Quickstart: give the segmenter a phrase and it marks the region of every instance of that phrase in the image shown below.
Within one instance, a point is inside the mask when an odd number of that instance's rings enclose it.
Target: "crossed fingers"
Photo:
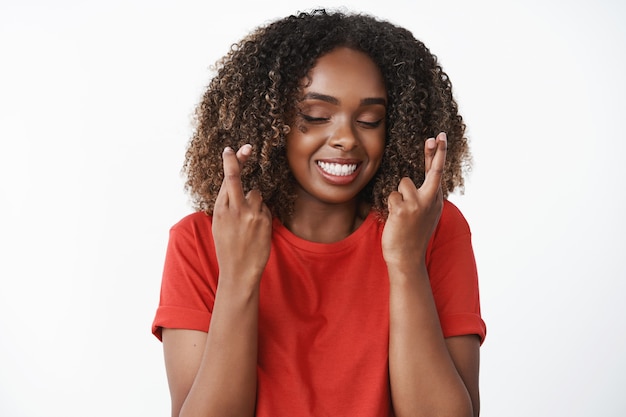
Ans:
[[[433,195],[441,191],[441,184],[444,171],[447,149],[447,137],[446,133],[442,132],[435,138],[428,138],[425,143],[425,179],[420,189],[428,195]]]
[[[247,144],[239,149],[236,153],[232,148],[226,147],[223,152],[223,162],[224,178],[216,200],[216,204],[228,206],[239,206],[245,202],[245,198],[241,177],[241,168],[248,159],[251,154],[251,145]]]

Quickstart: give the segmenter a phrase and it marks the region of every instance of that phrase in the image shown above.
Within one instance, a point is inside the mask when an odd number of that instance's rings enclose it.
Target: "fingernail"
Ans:
[[[232,148],[228,146],[224,148],[224,152],[234,152]]]
[[[441,140],[445,140],[443,141],[447,140],[447,134],[445,132],[441,132],[440,135]]]
[[[242,153],[246,155],[249,155],[251,153],[252,147],[250,144],[244,144],[242,148]]]

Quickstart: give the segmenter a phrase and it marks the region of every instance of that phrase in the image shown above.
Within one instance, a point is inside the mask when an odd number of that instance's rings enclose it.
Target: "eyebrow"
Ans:
[[[303,100],[320,100],[337,106],[340,102],[337,98],[329,95],[314,92],[310,92],[304,95]],[[362,105],[381,105],[386,106],[387,102],[385,98],[379,97],[363,98],[360,103]]]
[[[386,106],[387,102],[386,99],[378,97],[373,97],[371,98],[365,98],[361,100],[361,105],[381,105]]]

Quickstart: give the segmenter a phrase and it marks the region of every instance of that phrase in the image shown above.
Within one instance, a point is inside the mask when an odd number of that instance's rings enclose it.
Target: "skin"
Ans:
[[[213,217],[213,231],[220,272],[209,333],[176,329],[163,329],[163,341],[166,366],[172,401],[172,416],[252,416],[255,408],[259,290],[260,277],[269,257],[271,236],[271,213],[255,189],[244,196],[240,175],[241,165],[248,159],[252,148],[247,144],[236,153],[230,148],[224,149],[223,160],[225,177],[217,199]]]
[[[425,264],[425,257],[427,245],[441,214],[443,202],[441,183],[446,151],[446,133],[441,133],[434,139],[427,139],[425,146],[426,179],[419,189],[407,178],[401,180],[397,191],[389,196],[389,216],[382,236],[383,254],[388,267],[390,282],[390,332],[389,357],[392,398],[397,416],[475,416],[479,414],[478,375],[478,356],[479,342],[476,336],[462,336],[445,340],[441,330]]]
[[[382,76],[376,65],[365,54],[346,48],[340,48],[320,58],[310,73],[310,81],[304,90],[304,98],[301,102],[295,128],[287,136],[287,158],[292,172],[298,184],[294,215],[284,224],[292,233],[306,240],[327,243],[339,241],[354,231],[364,219],[359,214],[357,196],[375,174],[381,162],[385,143],[385,115],[387,95]],[[355,173],[350,176],[338,176],[325,174],[317,162],[357,165]]]
[[[255,407],[259,290],[260,278],[269,257],[271,236],[271,214],[256,190],[244,195],[239,172],[253,150],[247,145],[235,152],[228,148],[223,152],[224,181],[216,202],[212,226],[220,273],[209,333],[178,329],[163,329],[163,343],[174,416],[253,416]],[[439,219],[443,204],[441,183],[447,144],[445,132],[425,142],[426,179],[419,189],[405,177],[389,197],[389,215],[383,231],[382,246],[390,281],[390,325],[389,360],[392,401],[396,416],[477,416],[479,412],[478,378],[479,340],[475,335],[443,339],[425,264],[426,247]],[[363,209],[357,199],[358,193],[374,175],[382,159],[385,137],[384,124],[386,93],[380,72],[367,55],[347,48],[338,48],[320,58],[311,72],[294,126],[287,139],[288,161],[298,183],[298,196],[294,216],[285,224],[294,234],[315,242],[334,242],[344,238],[361,225]],[[358,166],[349,176],[324,173],[318,161]]]

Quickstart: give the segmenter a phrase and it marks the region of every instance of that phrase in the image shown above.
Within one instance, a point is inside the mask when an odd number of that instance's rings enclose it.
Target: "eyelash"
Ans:
[[[300,113],[301,117],[307,122],[314,123],[320,123],[325,122],[329,120],[329,118],[322,118],[314,117],[304,114]]]
[[[379,127],[383,119],[380,119],[380,120],[373,122],[357,121],[361,124],[364,125],[369,128],[375,128]]]
[[[331,120],[328,118],[322,118],[314,117],[304,114],[300,113],[301,117],[307,122],[312,123],[321,123]],[[373,122],[358,121],[356,122],[368,128],[375,128],[379,127],[383,119]]]

